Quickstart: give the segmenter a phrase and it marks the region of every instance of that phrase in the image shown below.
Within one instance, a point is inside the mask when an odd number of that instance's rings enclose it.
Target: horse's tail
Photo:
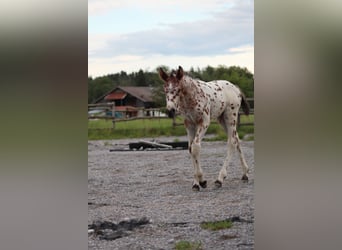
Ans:
[[[250,110],[250,106],[243,92],[241,90],[241,94],[240,92],[242,98],[241,105],[243,110],[246,115],[249,115]]]

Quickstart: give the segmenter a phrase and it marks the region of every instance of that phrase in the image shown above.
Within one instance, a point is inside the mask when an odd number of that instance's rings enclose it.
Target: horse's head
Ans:
[[[180,65],[177,71],[173,70],[169,75],[161,68],[159,68],[159,75],[161,79],[165,82],[164,87],[165,94],[166,96],[166,107],[168,111],[169,117],[173,118],[175,115],[176,110],[178,109],[179,101],[179,96],[181,89],[181,78],[182,80],[184,74],[183,70],[181,66]]]

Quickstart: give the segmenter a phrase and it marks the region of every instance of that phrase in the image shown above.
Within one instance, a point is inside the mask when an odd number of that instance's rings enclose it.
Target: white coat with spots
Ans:
[[[179,113],[185,117],[184,124],[187,131],[189,142],[189,148],[195,173],[192,189],[198,190],[207,186],[207,182],[204,178],[199,159],[201,146],[201,141],[209,126],[211,119],[217,119],[224,129],[228,137],[228,146],[226,158],[215,183],[216,187],[221,187],[223,182],[227,175],[227,167],[232,156],[233,150],[237,149],[240,157],[243,173],[242,180],[248,180],[247,174],[249,169],[242,153],[239,140],[238,134],[236,129],[239,109],[241,104],[245,113],[249,114],[249,107],[245,97],[238,87],[228,81],[222,80],[207,82],[192,78],[184,74],[182,67],[180,65],[177,71],[172,71],[170,75],[166,74],[163,69],[159,68],[159,76],[165,82],[164,87],[167,109],[172,117],[175,113]]]

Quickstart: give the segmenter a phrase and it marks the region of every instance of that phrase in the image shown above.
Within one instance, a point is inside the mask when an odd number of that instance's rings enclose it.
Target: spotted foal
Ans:
[[[162,68],[158,69],[160,78],[165,82],[164,89],[166,96],[167,109],[172,116],[176,113],[181,113],[184,117],[184,124],[187,131],[189,143],[189,150],[195,171],[193,185],[193,190],[199,191],[200,187],[206,188],[207,182],[204,178],[200,163],[200,157],[201,141],[209,126],[211,119],[217,119],[228,135],[228,144],[227,155],[223,165],[215,182],[215,187],[221,187],[223,182],[227,175],[227,167],[232,156],[233,150],[237,149],[240,157],[243,173],[242,180],[248,180],[247,174],[249,169],[242,153],[239,139],[236,127],[237,125],[238,114],[241,103],[245,114],[249,115],[249,107],[245,97],[238,87],[227,81],[223,80],[219,80],[207,82],[192,78],[185,74],[180,65],[177,71],[172,71],[169,76]]]

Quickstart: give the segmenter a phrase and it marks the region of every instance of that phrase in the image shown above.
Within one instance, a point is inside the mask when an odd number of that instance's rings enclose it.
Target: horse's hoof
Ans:
[[[195,191],[199,191],[200,189],[199,185],[195,184],[192,186],[192,190]]]
[[[217,188],[221,188],[222,186],[222,182],[218,180],[217,179],[214,183]]]
[[[207,186],[207,181],[205,180],[201,182],[199,182],[199,183],[202,188],[206,188]]]
[[[244,174],[242,177],[242,180],[245,182],[249,181],[248,180],[248,176]]]

